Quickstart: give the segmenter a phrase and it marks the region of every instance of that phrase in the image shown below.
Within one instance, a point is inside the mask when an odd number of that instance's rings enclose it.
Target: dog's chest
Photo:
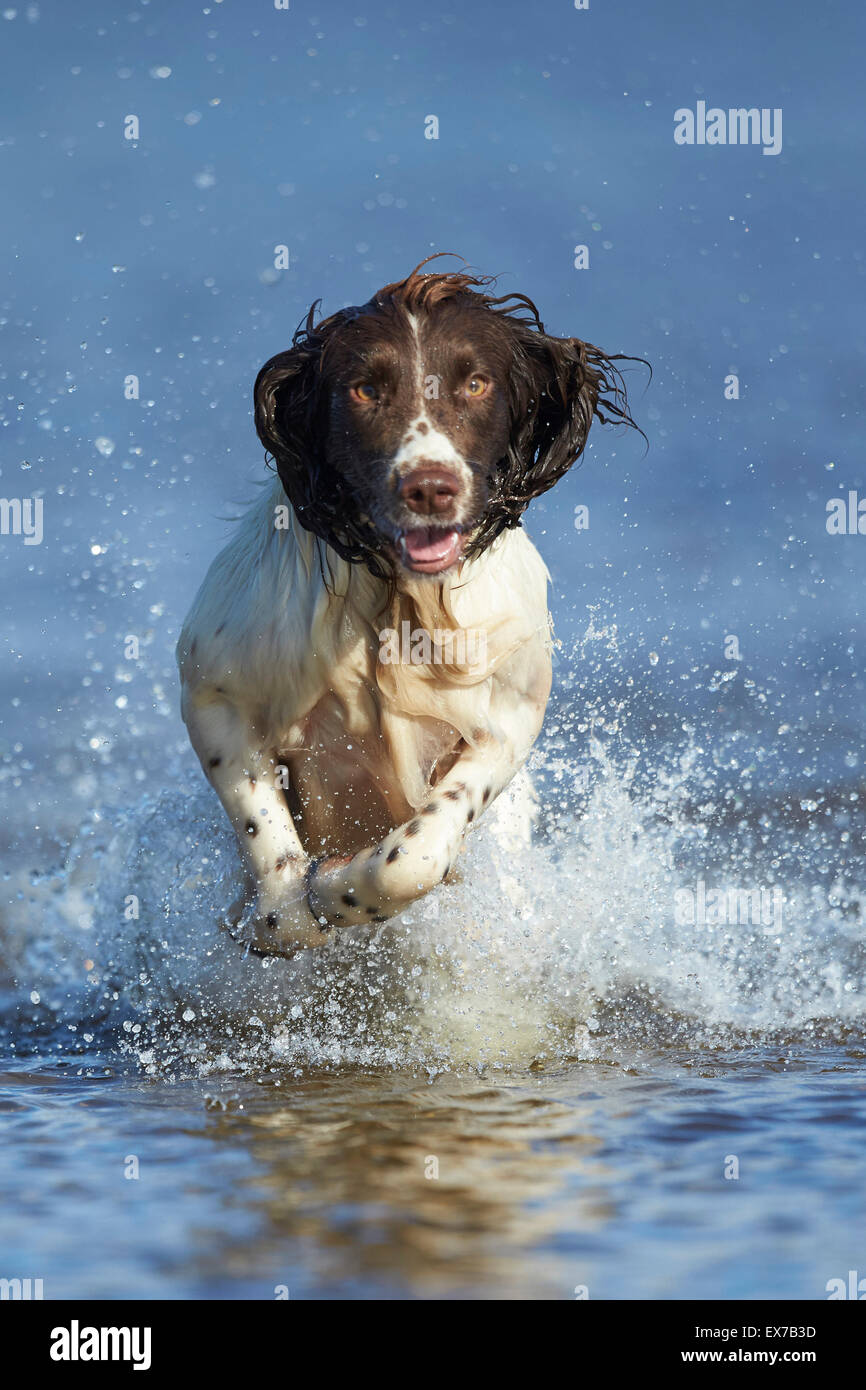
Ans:
[[[442,720],[403,713],[377,685],[374,658],[366,662],[357,650],[349,661],[332,666],[328,686],[305,715],[284,726],[278,738],[279,756],[289,766],[292,784],[301,803],[308,838],[324,845],[353,843],[353,828],[368,835],[372,825],[383,832],[410,815],[423,791],[452,765],[461,737],[455,728]]]

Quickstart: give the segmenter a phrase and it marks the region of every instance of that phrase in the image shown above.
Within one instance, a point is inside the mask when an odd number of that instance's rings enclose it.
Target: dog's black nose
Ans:
[[[453,473],[440,467],[427,467],[414,470],[401,480],[399,491],[399,496],[409,509],[418,515],[448,518],[453,513],[456,499],[460,491],[460,482]]]

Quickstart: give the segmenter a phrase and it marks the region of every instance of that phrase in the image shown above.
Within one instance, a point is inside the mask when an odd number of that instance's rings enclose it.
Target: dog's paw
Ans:
[[[279,956],[291,958],[304,949],[323,945],[327,941],[328,927],[315,920],[308,904],[305,880],[297,878],[290,883],[282,884],[279,892],[272,891],[237,900],[225,913],[222,924],[225,930],[250,953],[262,956]]]
[[[375,861],[379,852],[369,848],[354,856],[334,857],[321,861],[309,871],[308,901],[312,911],[321,925],[343,928],[351,926],[381,924],[394,915],[399,908],[387,899],[377,881]]]

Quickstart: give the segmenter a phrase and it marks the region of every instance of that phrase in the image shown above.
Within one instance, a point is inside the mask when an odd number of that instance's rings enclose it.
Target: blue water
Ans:
[[[863,458],[864,16],[853,0],[794,11],[784,3],[568,5],[475,4],[447,13],[420,3],[194,7],[90,0],[79,6],[10,5],[0,13],[0,345],[0,496],[44,498],[43,544],[0,535],[0,847],[4,859],[0,913],[0,1277],[43,1277],[47,1296],[244,1297],[469,1297],[614,1297],[825,1297],[826,1281],[866,1267],[861,1147],[864,1110],[864,536],[827,534],[826,502],[866,486]],[[215,924],[239,877],[232,839],[200,776],[180,722],[172,646],[204,569],[265,470],[249,413],[253,377],[319,296],[326,311],[363,299],[435,250],[453,251],[535,300],[548,327],[652,362],[629,373],[633,411],[649,439],[597,429],[582,465],[527,513],[527,526],[550,566],[558,648],[554,700],[533,769],[541,804],[537,847],[505,864],[481,829],[458,882],[377,935],[357,933],[300,965],[240,960]],[[783,150],[675,145],[673,111],[698,103],[783,109]],[[675,896],[698,886],[781,889],[785,905],[778,925],[679,921]],[[290,269],[274,272],[274,246],[289,247]],[[589,246],[589,269],[573,268],[575,246]],[[140,378],[140,399],[123,398],[127,375]],[[127,116],[139,117],[140,139],[122,138]]]

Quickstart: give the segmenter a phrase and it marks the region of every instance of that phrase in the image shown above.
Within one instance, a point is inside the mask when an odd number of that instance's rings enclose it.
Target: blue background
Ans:
[[[620,663],[657,706],[700,697],[715,669],[737,672],[724,695],[736,719],[749,720],[743,681],[752,681],[825,742],[825,775],[840,778],[861,744],[864,537],[827,536],[826,500],[866,486],[863,465],[863,15],[857,4],[694,3],[596,0],[582,13],[564,0],[539,5],[475,3],[450,12],[412,0],[397,5],[321,4],[111,4],[79,4],[48,3],[0,21],[3,74],[0,117],[2,400],[2,496],[45,495],[45,539],[41,548],[2,538],[4,754],[9,771],[64,748],[75,758],[104,760],[114,739],[137,740],[144,763],[164,739],[183,747],[171,651],[182,616],[236,506],[250,500],[265,465],[249,414],[253,377],[319,296],[326,311],[363,299],[435,250],[451,250],[537,302],[549,330],[648,358],[655,374],[630,373],[633,411],[649,438],[597,429],[581,466],[526,516],[551,568],[557,631],[567,642],[583,633],[590,616],[617,623]],[[680,147],[673,140],[675,109],[708,105],[783,108],[783,152],[770,158],[757,147]],[[147,660],[133,681],[120,653],[125,633],[141,634]],[[273,272],[275,245],[289,246],[291,269]],[[724,377],[739,374],[741,399],[724,400]],[[126,374],[140,377],[141,400],[124,400]],[[140,141],[122,138],[127,114],[140,117]],[[742,661],[725,661],[726,635],[738,637]],[[589,531],[572,525],[577,504],[590,506]],[[589,246],[590,269],[573,268],[577,244]],[[439,140],[423,138],[427,115],[439,116]]]

